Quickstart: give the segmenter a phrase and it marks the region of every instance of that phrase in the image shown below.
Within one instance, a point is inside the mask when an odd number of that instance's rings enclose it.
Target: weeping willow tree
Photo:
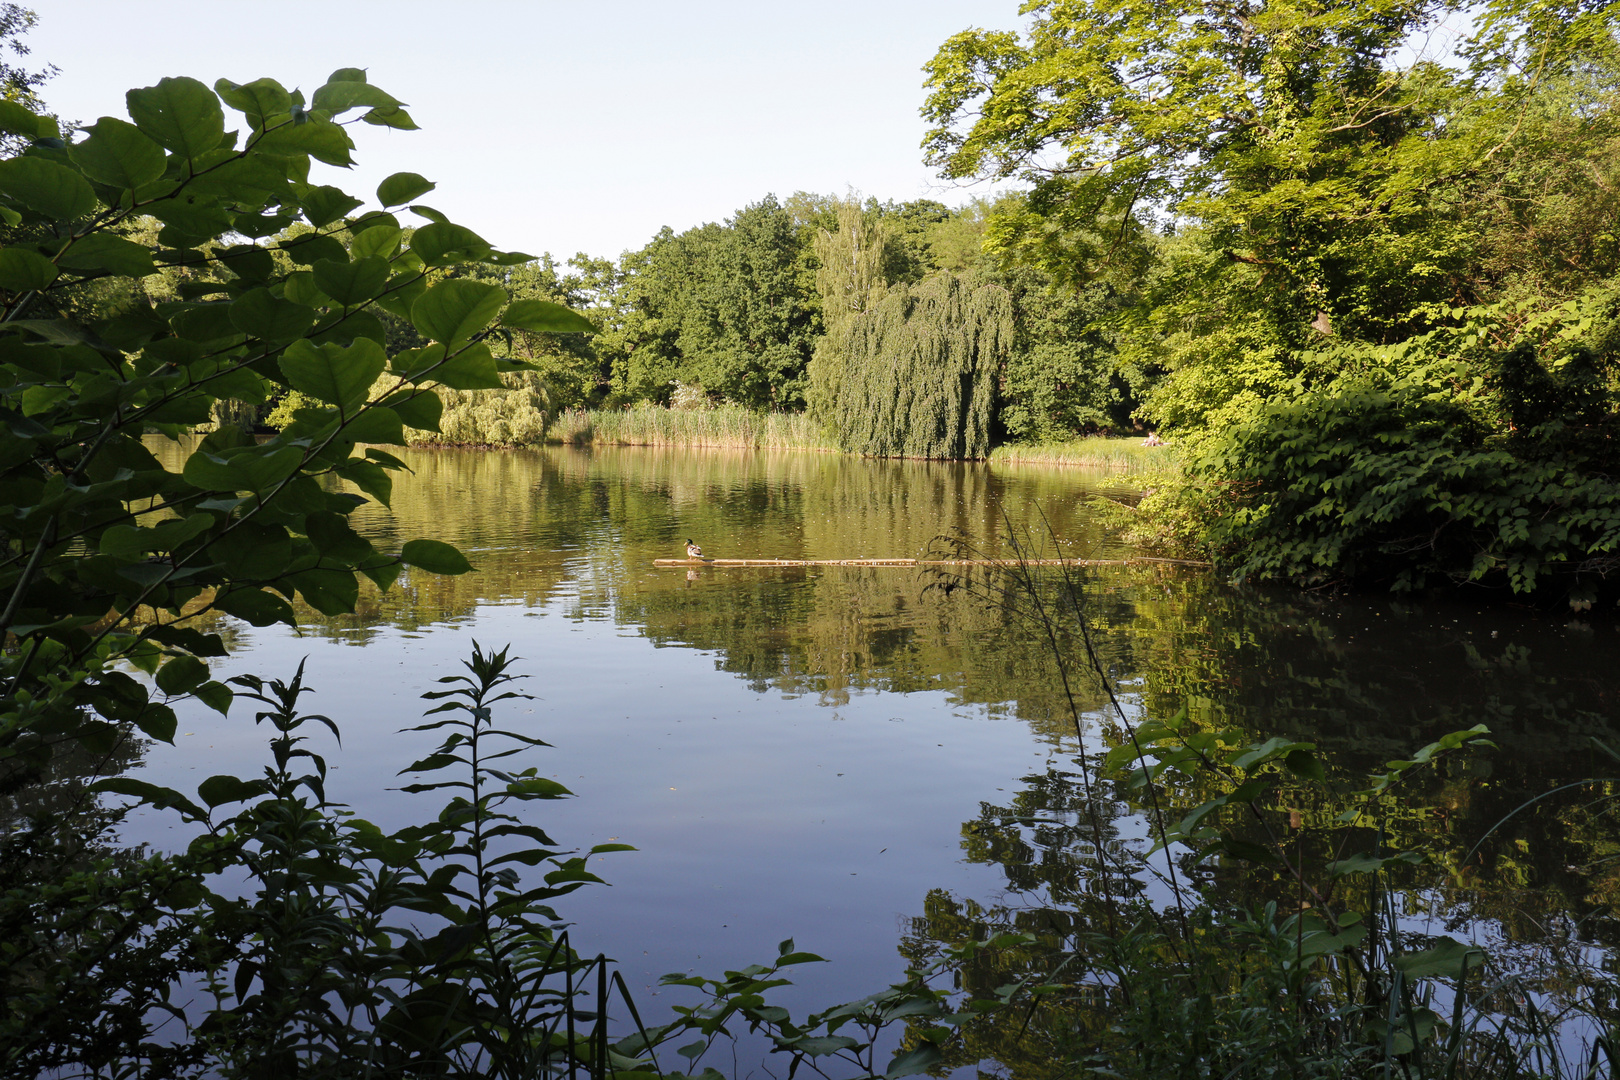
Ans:
[[[987,456],[995,381],[1008,356],[1013,338],[1013,310],[1007,292],[994,286],[970,288],[954,275],[940,274],[914,287],[896,285],[871,311],[852,319],[846,339],[841,374],[828,414],[844,449],[868,455],[971,460]]]
[[[857,317],[873,310],[886,294],[887,286],[883,271],[886,231],[880,219],[869,222],[857,198],[851,197],[836,203],[837,230],[819,229],[813,248],[819,263],[815,282],[822,301],[823,335],[819,338],[808,368],[807,409],[816,417],[830,422],[847,363],[850,335]]]

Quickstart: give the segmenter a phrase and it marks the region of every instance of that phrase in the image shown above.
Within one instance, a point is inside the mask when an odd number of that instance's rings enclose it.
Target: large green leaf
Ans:
[[[269,249],[252,244],[239,244],[216,250],[215,256],[220,264],[244,282],[254,284],[266,283],[276,273],[277,269],[274,258]]]
[[[343,306],[358,306],[376,297],[388,281],[389,269],[387,261],[379,256],[369,256],[352,261],[321,260],[311,267],[316,285],[328,296]]]
[[[413,172],[397,172],[384,179],[377,189],[376,195],[380,204],[386,207],[408,204],[436,188],[436,184]]]
[[[443,411],[443,402],[433,390],[415,389],[401,392],[385,399],[384,404],[392,408],[405,424],[417,430],[438,431]]]
[[[170,552],[212,528],[216,523],[211,513],[203,512],[183,518],[172,519],[152,526],[115,525],[102,534],[99,544],[101,553],[127,560],[136,560],[151,552]]]
[[[163,78],[156,86],[127,91],[126,100],[130,116],[141,131],[178,156],[194,159],[220,145],[224,135],[224,118],[218,97],[203,84],[194,78]]]
[[[19,247],[8,247],[0,250],[0,287],[15,292],[22,292],[43,289],[52,283],[58,275],[57,265],[35,252]]]
[[[336,472],[353,483],[363,491],[385,505],[390,505],[393,482],[387,471],[373,461],[361,459],[351,459],[343,462],[335,468]]]
[[[341,438],[351,443],[379,443],[393,445],[403,445],[405,441],[402,421],[398,413],[387,407],[373,405],[362,410],[343,430]]]
[[[234,698],[233,692],[223,684],[213,679],[200,685],[192,691],[195,698],[221,715],[227,715]]]
[[[322,614],[329,616],[343,615],[353,611],[358,601],[358,581],[352,571],[345,569],[313,569],[294,574],[288,579],[295,587],[306,603]]]
[[[202,657],[223,657],[228,655],[220,635],[216,633],[205,634],[193,628],[166,625],[149,627],[148,634],[153,640],[187,650],[193,654]]]
[[[286,600],[262,589],[238,587],[218,595],[215,600],[215,606],[226,613],[242,619],[254,626],[267,626],[279,622],[296,626],[296,619],[293,610]]]
[[[230,230],[233,225],[232,217],[223,206],[209,198],[195,198],[187,195],[151,203],[145,211],[169,226],[159,235],[162,242],[185,246],[200,244],[213,239]]]
[[[317,233],[310,233],[300,236],[281,240],[280,248],[286,252],[295,264],[309,266],[321,260],[342,261],[347,260],[348,254],[342,243],[333,237]]]
[[[519,299],[511,303],[500,318],[503,326],[542,332],[561,333],[596,333],[596,327],[584,317],[559,304],[539,299]]]
[[[246,781],[234,776],[226,775],[215,775],[202,782],[198,788],[198,794],[210,809],[227,803],[244,801],[262,796],[268,793],[266,782],[262,780]]]
[[[0,191],[17,202],[53,220],[67,221],[86,216],[95,210],[97,201],[94,191],[82,175],[70,168],[38,157],[26,156],[0,161]]]
[[[362,338],[369,338],[384,347],[387,343],[387,331],[378,317],[362,307],[341,312],[330,312],[310,334],[311,340],[318,343],[348,344]]]
[[[248,211],[238,211],[233,216],[234,230],[244,236],[259,239],[269,237],[281,232],[296,219],[294,215],[283,210],[274,214],[259,214]]]
[[[450,544],[428,539],[418,539],[405,543],[400,556],[404,562],[436,574],[457,575],[469,572],[474,569],[460,551]]]
[[[381,345],[362,337],[347,348],[334,344],[316,346],[307,341],[297,341],[287,348],[280,361],[280,367],[292,387],[317,399],[336,405],[347,415],[363,402],[372,384],[387,364]]]
[[[316,320],[316,312],[309,307],[275,297],[268,288],[255,288],[242,295],[231,305],[230,317],[234,325],[244,333],[268,342],[286,342],[301,337]]]
[[[351,152],[354,148],[352,140],[340,125],[316,118],[310,118],[301,122],[288,121],[269,129],[253,146],[263,152],[277,154],[305,154],[327,164],[345,167],[353,164]]]
[[[362,116],[362,120],[369,124],[386,127],[397,130],[418,130],[418,126],[403,107],[378,107],[370,110]]]
[[[234,448],[215,453],[200,448],[188,457],[183,469],[183,477],[189,483],[204,490],[232,492],[247,490],[261,492],[280,482],[299,467],[303,459],[303,451],[295,446],[278,445],[271,443]],[[242,532],[242,526],[237,525],[231,532]]]
[[[307,515],[304,531],[324,557],[329,557],[351,565],[374,554],[372,544],[353,530],[345,516],[329,511],[321,511]]]
[[[191,341],[206,343],[227,341],[240,335],[231,318],[231,305],[223,302],[208,302],[178,307],[169,316],[169,321],[176,334]]]
[[[283,86],[273,79],[261,78],[246,84],[237,84],[227,79],[222,78],[215,81],[215,91],[231,107],[258,121],[260,127],[264,118],[281,116],[291,111],[291,97]]]
[[[315,91],[311,101],[312,107],[335,115],[355,107],[367,107],[398,108],[402,103],[379,88],[363,81],[343,80],[328,82]]]
[[[334,186],[324,185],[309,189],[300,200],[300,205],[311,225],[319,228],[334,222],[362,204],[362,200],[356,198]]]
[[[204,811],[189,800],[173,790],[131,777],[119,776],[96,781],[85,789],[91,793],[109,793],[127,796],[158,809],[179,809],[183,814],[198,820],[206,817]]]
[[[377,305],[384,310],[409,321],[411,306],[426,290],[428,286],[425,274],[414,272],[396,273],[390,280],[386,291],[378,298]]]
[[[425,266],[441,266],[460,262],[477,261],[489,256],[492,250],[487,242],[469,229],[446,222],[433,221],[417,230],[412,236],[411,249],[422,261]]]
[[[1485,962],[1486,954],[1479,946],[1461,943],[1449,937],[1441,937],[1435,945],[1428,949],[1395,956],[1391,962],[1410,979],[1439,978],[1458,979],[1467,971],[1479,971]]]
[[[460,279],[450,279],[432,286],[412,305],[412,322],[426,338],[443,343],[452,348],[468,340],[491,323],[507,299],[505,290],[495,285]]]
[[[273,579],[286,570],[292,560],[293,548],[292,540],[285,528],[261,525],[251,521],[240,521],[210,545],[209,552],[227,580],[246,581]],[[254,604],[259,602],[247,597],[242,603]],[[299,485],[294,482],[286,491],[296,490]]]
[[[38,137],[42,118],[17,102],[0,99],[0,131],[32,139]]]
[[[942,1054],[938,1046],[926,1042],[912,1049],[897,1052],[884,1073],[885,1080],[898,1080],[898,1078],[924,1073],[935,1067],[942,1059]]]
[[[428,377],[449,388],[460,390],[489,389],[502,389],[506,384],[501,380],[494,358],[487,345],[481,342],[465,348],[434,369]]]
[[[283,283],[283,298],[296,303],[314,308],[330,307],[331,301],[319,289],[315,284],[313,274],[308,271],[294,271],[285,276]]]
[[[133,190],[160,178],[165,170],[166,156],[161,146],[133,125],[113,117],[104,117],[87,129],[90,137],[69,147],[70,158],[89,179],[118,188]]]
[[[376,224],[362,229],[358,227],[350,246],[350,257],[356,259],[362,259],[374,256],[386,259],[390,258],[397,252],[403,233],[399,227],[385,224]]]
[[[206,664],[191,656],[182,654],[173,658],[159,670],[155,678],[158,688],[168,695],[175,695],[188,693],[208,680],[209,670]]]
[[[127,239],[105,232],[94,232],[75,240],[56,257],[57,265],[67,268],[92,271],[104,271],[124,277],[143,277],[156,272],[150,249]]]
[[[231,155],[230,151],[213,151],[198,163],[198,167],[223,153],[224,159],[207,165],[207,171],[199,173],[186,183],[184,191],[189,194],[212,195],[226,201],[232,209],[244,206],[254,208],[273,203],[291,203],[295,197],[290,181],[304,182],[305,171],[289,160],[272,155],[252,154],[245,157]]]

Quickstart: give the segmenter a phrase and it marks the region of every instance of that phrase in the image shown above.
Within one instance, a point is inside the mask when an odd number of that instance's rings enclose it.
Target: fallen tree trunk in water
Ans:
[[[971,559],[945,560],[893,559],[835,559],[813,560],[785,559],[732,559],[714,558],[692,559],[654,559],[653,566],[671,568],[707,566],[728,568],[834,566],[911,567],[950,566],[1116,566],[1151,563],[1197,566],[1210,566],[1206,561],[1140,557],[1124,559]]]

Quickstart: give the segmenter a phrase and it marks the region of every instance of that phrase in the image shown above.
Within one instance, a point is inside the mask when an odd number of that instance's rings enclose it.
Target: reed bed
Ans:
[[[819,423],[802,413],[756,413],[737,406],[685,410],[651,406],[639,406],[620,410],[577,410],[561,413],[553,423],[547,441],[571,445],[693,446],[830,451],[839,449]]]
[[[1024,463],[1067,464],[1118,469],[1129,472],[1158,472],[1176,469],[1175,450],[1168,445],[1146,446],[1140,437],[1095,436],[1062,443],[1030,444],[1009,444],[994,448],[988,457],[991,463]]]

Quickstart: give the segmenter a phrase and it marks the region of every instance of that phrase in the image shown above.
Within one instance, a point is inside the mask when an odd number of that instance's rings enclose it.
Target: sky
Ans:
[[[103,115],[125,116],[123,92],[184,74],[211,84],[221,76],[243,83],[266,75],[310,93],[337,67],[365,67],[369,80],[404,102],[421,130],[409,133],[353,124],[356,168],[317,177],[369,201],[382,177],[396,171],[416,171],[439,185],[422,200],[502,249],[614,257],[644,245],[663,225],[678,231],[726,217],[769,194],[858,192],[883,199],[935,198],[955,207],[988,189],[944,183],[922,162],[923,65],[949,36],[971,27],[1017,29],[1018,0],[821,0],[813,5],[697,0],[562,2],[506,0],[339,0],[251,3],[246,0],[24,0],[39,16],[24,66],[56,65],[61,71],[42,92],[47,106],[65,119],[88,123]]]

